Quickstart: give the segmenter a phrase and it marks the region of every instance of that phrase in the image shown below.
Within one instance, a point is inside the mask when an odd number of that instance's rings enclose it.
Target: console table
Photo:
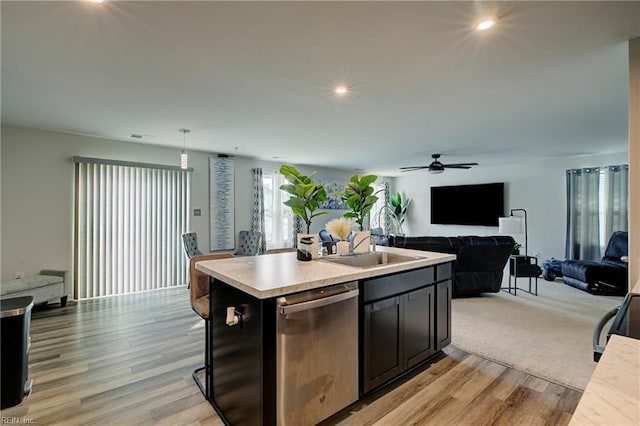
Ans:
[[[528,278],[528,290],[520,288],[520,290],[537,296],[538,285],[537,280],[541,272],[538,263],[537,257],[524,255],[511,255],[509,259],[509,274],[508,287],[501,288],[508,292],[517,295],[517,278]],[[532,278],[534,286],[532,287]],[[513,287],[512,284],[512,277],[513,279]]]

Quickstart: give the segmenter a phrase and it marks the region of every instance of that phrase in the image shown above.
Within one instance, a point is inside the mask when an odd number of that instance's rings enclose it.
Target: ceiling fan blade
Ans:
[[[461,169],[469,169],[472,167],[470,166],[458,164],[453,164],[455,165],[443,165],[444,168]]]
[[[479,165],[479,164],[475,162],[473,163],[460,163],[444,164],[444,167],[455,167],[453,168],[460,166],[475,166]]]
[[[430,166],[410,166],[408,167],[400,167],[399,169],[404,172],[409,171],[419,170],[424,169],[426,169]]]

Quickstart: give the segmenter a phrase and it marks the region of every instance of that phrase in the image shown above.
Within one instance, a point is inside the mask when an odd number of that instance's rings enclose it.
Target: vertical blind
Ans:
[[[190,181],[190,172],[174,168],[161,168],[133,163],[93,161],[89,159],[74,158],[76,165],[76,204],[75,219],[76,241],[75,289],[77,298],[82,299],[131,293],[180,285],[187,282],[187,264],[182,251],[181,235],[189,229]]]

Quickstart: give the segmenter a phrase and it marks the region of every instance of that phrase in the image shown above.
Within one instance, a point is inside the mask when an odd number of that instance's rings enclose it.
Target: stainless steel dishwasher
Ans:
[[[325,419],[358,399],[358,352],[357,281],[282,297],[277,299],[277,343],[276,347],[277,365],[276,369],[277,405],[277,424],[282,425],[313,425]]]

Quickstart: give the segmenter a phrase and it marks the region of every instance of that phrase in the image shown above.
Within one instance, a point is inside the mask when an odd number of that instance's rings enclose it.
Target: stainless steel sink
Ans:
[[[321,260],[340,264],[350,266],[365,268],[389,264],[396,264],[416,260],[423,259],[426,257],[412,256],[407,256],[384,252],[379,252],[377,253],[365,253],[322,258]]]

